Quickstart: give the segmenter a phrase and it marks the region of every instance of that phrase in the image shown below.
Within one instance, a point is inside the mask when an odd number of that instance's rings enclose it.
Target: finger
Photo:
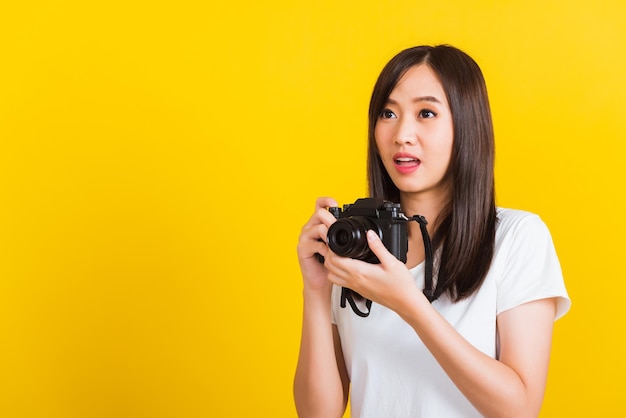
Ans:
[[[319,220],[328,228],[337,220],[333,214],[326,209],[320,209],[318,215]]]
[[[326,263],[329,269],[334,271],[336,274],[349,275],[350,264],[353,260],[349,258],[345,257],[339,256],[335,253],[332,250],[328,249],[328,253],[326,257]]]
[[[303,231],[299,237],[298,242],[301,244],[305,244],[311,242],[315,243],[319,243],[324,246],[327,246],[326,242],[327,228],[324,224],[319,224],[310,227]]]
[[[337,220],[335,217],[327,208],[338,206],[337,202],[331,197],[321,197],[316,200],[317,215],[320,220],[328,227]]]
[[[319,197],[316,201],[316,210],[321,209],[326,209],[330,207],[334,207],[338,206],[337,202],[333,198],[329,197]]]
[[[383,265],[396,261],[396,257],[387,250],[380,238],[373,230],[367,230],[367,238],[369,247],[371,250],[377,257]]]
[[[362,271],[364,265],[371,266],[371,264],[358,260],[347,257],[343,257],[336,254],[329,249],[325,264],[328,270],[341,280],[343,284],[351,283],[351,285],[355,285],[357,281],[361,280],[365,276]]]
[[[326,244],[320,241],[303,241],[298,244],[297,249],[298,257],[303,260],[315,257],[320,262],[319,257],[324,257],[327,255],[328,251]]]
[[[328,210],[329,207],[335,207],[337,204],[335,200],[329,197],[321,197],[316,200],[316,210],[315,212],[308,221],[303,227],[303,231],[311,227],[321,223],[325,224],[328,227],[337,220]]]
[[[327,276],[328,280],[339,286],[349,286],[349,283],[347,279],[351,279],[351,275],[338,263],[332,261],[333,254],[330,250],[325,258],[325,266],[328,272]]]

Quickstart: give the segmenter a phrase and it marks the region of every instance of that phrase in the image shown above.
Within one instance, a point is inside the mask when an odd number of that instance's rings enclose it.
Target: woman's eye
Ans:
[[[430,110],[426,109],[422,110],[421,110],[418,115],[421,118],[433,118],[437,116],[438,115],[434,112]]]
[[[381,118],[386,119],[391,119],[396,117],[395,113],[392,111],[388,109],[386,109],[381,112]]]

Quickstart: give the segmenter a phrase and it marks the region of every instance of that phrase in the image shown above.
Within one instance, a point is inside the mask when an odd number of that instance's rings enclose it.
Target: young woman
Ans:
[[[376,83],[370,102],[368,172],[370,195],[400,203],[403,214],[425,216],[434,254],[434,301],[425,297],[425,246],[418,222],[408,222],[409,243],[406,264],[400,261],[386,249],[378,235],[369,230],[366,242],[381,263],[375,264],[334,254],[326,244],[328,228],[337,220],[326,208],[338,205],[332,198],[318,198],[315,212],[303,228],[297,249],[304,285],[302,340],[294,384],[296,406],[300,417],[342,417],[350,394],[352,417],[536,417],[541,409],[549,363],[553,322],[568,311],[570,304],[550,233],[538,216],[527,212],[496,207],[494,195],[494,139],[486,87],[479,66],[466,54],[450,45],[414,47],[401,52],[386,65]],[[357,315],[349,306],[341,308],[342,288],[350,289],[373,302],[368,317]]]

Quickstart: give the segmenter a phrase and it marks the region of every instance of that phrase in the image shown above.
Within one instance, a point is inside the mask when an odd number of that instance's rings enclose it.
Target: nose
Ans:
[[[413,145],[417,143],[418,134],[417,125],[415,121],[410,118],[402,117],[398,122],[397,129],[394,140],[399,145]]]

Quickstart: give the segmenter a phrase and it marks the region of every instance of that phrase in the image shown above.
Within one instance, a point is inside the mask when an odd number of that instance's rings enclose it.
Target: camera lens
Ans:
[[[366,234],[369,229],[373,230],[381,236],[380,230],[377,224],[367,217],[357,216],[339,219],[329,228],[327,236],[330,249],[338,255],[370,262],[377,262],[377,257],[370,251],[367,241]]]
[[[352,238],[349,232],[344,229],[339,229],[335,237],[336,242],[338,246],[343,247],[349,245],[351,238]]]

